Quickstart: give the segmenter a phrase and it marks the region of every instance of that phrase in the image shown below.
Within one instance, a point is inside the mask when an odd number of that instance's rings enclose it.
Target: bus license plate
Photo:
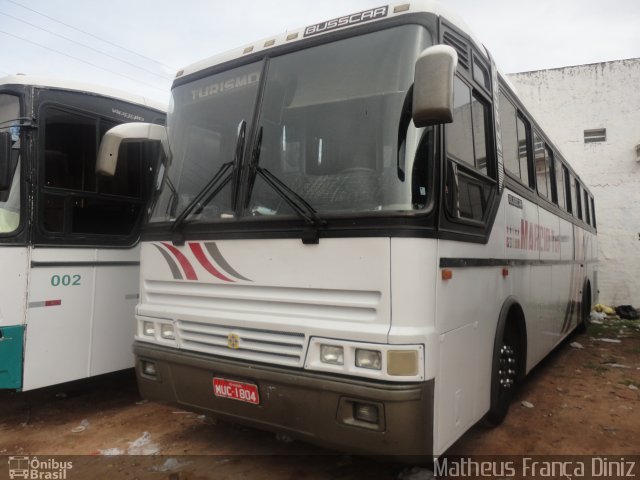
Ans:
[[[259,405],[259,397],[257,385],[224,379],[216,376],[213,380],[214,395],[217,397],[234,399],[244,402]]]

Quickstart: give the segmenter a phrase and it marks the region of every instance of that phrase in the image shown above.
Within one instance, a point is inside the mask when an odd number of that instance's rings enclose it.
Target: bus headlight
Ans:
[[[392,376],[410,376],[417,375],[419,371],[418,357],[418,351],[414,350],[387,350],[387,373]]]
[[[321,362],[329,364],[340,365],[344,365],[344,349],[342,346],[328,345],[322,344],[320,350],[320,356]]]
[[[372,350],[360,349],[356,349],[355,359],[355,363],[357,367],[370,369],[375,370],[381,370],[382,366],[382,355],[380,351]]]
[[[395,382],[416,382],[425,380],[424,344],[397,344],[369,343],[329,338],[311,337],[309,343],[304,365],[305,369],[374,379]]]
[[[173,340],[175,339],[175,335],[174,328],[172,324],[162,324],[161,327],[161,337],[164,339]]]
[[[151,337],[155,336],[155,325],[153,322],[145,321],[143,323],[143,333],[145,336],[149,336]]]

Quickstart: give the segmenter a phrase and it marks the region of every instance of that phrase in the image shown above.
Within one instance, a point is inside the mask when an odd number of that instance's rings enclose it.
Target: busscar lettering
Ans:
[[[387,6],[384,6],[344,16],[309,26],[305,28],[303,36],[305,37],[330,31],[339,28],[385,17],[387,16],[388,10]]]
[[[252,73],[238,77],[225,80],[196,89],[191,91],[193,101],[217,95],[233,90],[235,90],[246,87],[250,85],[258,83],[260,79],[260,72],[252,72]]]

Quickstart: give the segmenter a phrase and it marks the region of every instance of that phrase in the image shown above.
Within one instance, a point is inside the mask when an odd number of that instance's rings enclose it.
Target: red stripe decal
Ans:
[[[187,280],[197,280],[197,277],[193,267],[188,260],[178,249],[171,245],[164,242],[162,243],[176,258],[180,264],[185,274]]]
[[[62,302],[60,301],[62,300],[48,300],[44,302],[45,306],[45,307],[52,306],[60,306]]]
[[[208,259],[203,252],[201,244],[197,243],[189,243],[189,246],[194,254],[196,258],[203,267],[210,273],[216,277],[224,281],[229,282],[235,281],[225,276],[217,270],[214,266]]]

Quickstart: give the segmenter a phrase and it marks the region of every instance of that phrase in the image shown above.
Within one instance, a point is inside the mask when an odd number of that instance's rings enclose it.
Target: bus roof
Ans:
[[[485,49],[462,19],[448,8],[435,0],[411,0],[410,2],[387,5],[341,16],[331,20],[287,31],[278,35],[274,35],[205,59],[187,66],[176,74],[176,78],[180,78],[244,56],[287,44],[293,44],[312,36],[321,36],[334,31],[347,29],[365,22],[370,23],[403,15],[419,13],[432,13],[445,19],[467,34],[479,50],[486,54]],[[321,31],[313,31],[313,27],[334,21],[337,25]]]
[[[0,86],[7,85],[19,85],[58,89],[81,92],[113,98],[131,103],[145,106],[166,113],[167,107],[161,103],[141,96],[104,86],[69,80],[50,77],[43,77],[18,74],[16,75],[11,75],[0,78]]]

